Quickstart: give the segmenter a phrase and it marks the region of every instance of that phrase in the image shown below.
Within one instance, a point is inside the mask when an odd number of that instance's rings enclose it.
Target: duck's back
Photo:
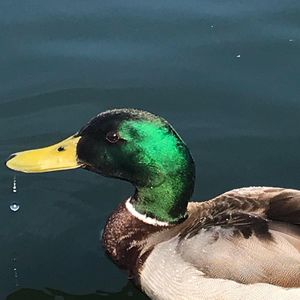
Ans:
[[[183,223],[165,231],[155,233],[148,241],[149,246],[161,239],[145,262],[141,270],[141,285],[148,295],[154,299],[300,299],[300,192],[295,190],[272,188],[246,188],[231,191],[205,203],[189,203],[189,218]]]

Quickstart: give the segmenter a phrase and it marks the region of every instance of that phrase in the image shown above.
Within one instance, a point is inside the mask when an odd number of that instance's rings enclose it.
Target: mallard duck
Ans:
[[[120,204],[108,219],[103,235],[103,244],[107,253],[118,266],[127,270],[137,286],[152,299],[220,299],[224,300],[251,299],[300,299],[300,191],[290,189],[266,187],[254,187],[235,189],[206,202],[189,202],[193,193],[195,174],[195,166],[189,149],[171,125],[164,119],[147,112],[131,109],[116,109],[101,113],[94,118],[78,132],[69,138],[49,147],[12,154],[5,164],[11,169],[24,172],[46,172],[76,168],[80,167],[104,175],[128,181],[135,186],[135,193]]]

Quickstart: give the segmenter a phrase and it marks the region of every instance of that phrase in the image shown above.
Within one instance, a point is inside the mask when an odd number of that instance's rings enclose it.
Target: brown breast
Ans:
[[[106,224],[103,235],[103,245],[108,255],[112,258],[113,262],[121,268],[128,270],[131,277],[138,283],[139,279],[139,271],[144,262],[153,249],[148,250],[144,253],[141,252],[149,236],[150,235],[163,229],[159,226],[156,226],[145,223],[133,216],[127,209],[124,200],[109,218]]]

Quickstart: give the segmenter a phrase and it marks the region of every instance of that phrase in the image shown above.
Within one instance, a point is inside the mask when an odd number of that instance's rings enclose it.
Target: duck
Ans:
[[[115,264],[121,268],[127,270],[129,278],[151,299],[164,300],[231,300],[300,299],[300,191],[295,189],[272,187],[252,187],[238,188],[224,193],[204,202],[191,202],[195,181],[195,164],[189,148],[172,126],[160,116],[141,110],[124,108],[105,111],[93,118],[77,132],[68,138],[51,146],[12,154],[6,161],[6,166],[13,170],[28,173],[39,173],[82,168],[105,176],[117,178],[131,183],[135,188],[134,194],[120,203],[107,220],[102,237],[102,243],[106,252]]]

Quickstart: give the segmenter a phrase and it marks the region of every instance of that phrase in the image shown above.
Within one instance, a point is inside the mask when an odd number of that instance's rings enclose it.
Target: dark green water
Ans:
[[[119,202],[129,196],[134,189],[128,184],[81,170],[35,175],[17,174],[17,193],[12,193],[13,173],[5,168],[3,163],[9,154],[24,149],[51,144],[75,132],[98,112],[117,107],[133,107],[151,111],[168,119],[188,144],[194,156],[198,170],[194,200],[203,200],[236,187],[255,185],[267,185],[300,188],[300,2],[296,0],[182,1],[23,1],[3,0],[0,4],[0,161],[0,240],[1,249],[0,266],[0,299],[20,300],[67,299],[148,299],[127,282],[126,274],[113,265],[105,255],[99,240],[106,219]],[[16,200],[20,205],[19,211],[11,212],[8,206]]]

